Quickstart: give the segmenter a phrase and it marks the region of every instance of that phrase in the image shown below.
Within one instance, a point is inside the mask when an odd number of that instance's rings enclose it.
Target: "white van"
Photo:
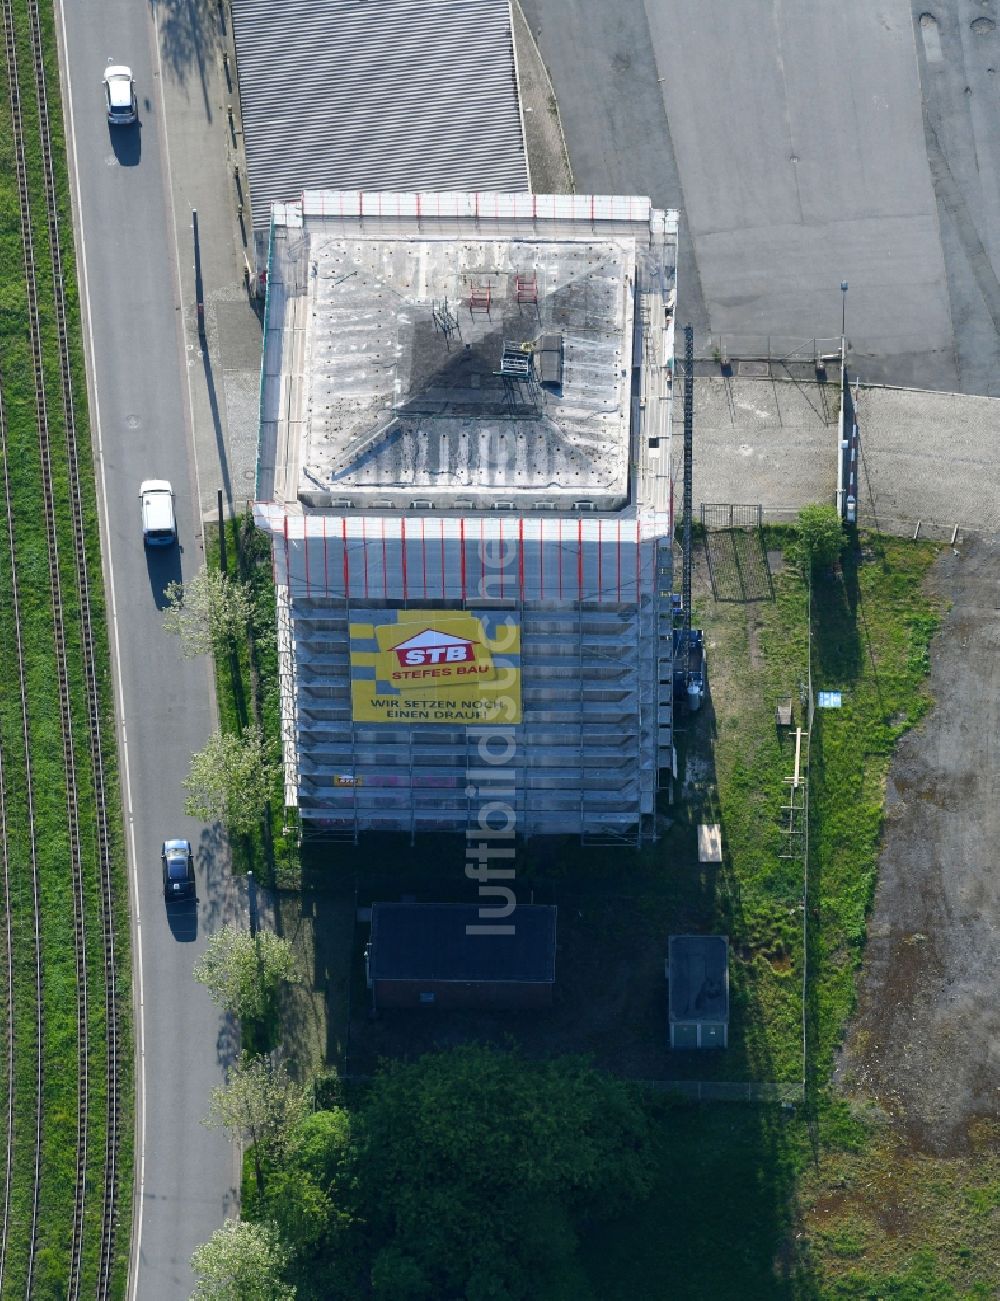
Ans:
[[[143,537],[144,545],[155,547],[168,546],[176,542],[177,538],[172,489],[169,481],[159,480],[148,480],[141,483],[140,492]]]

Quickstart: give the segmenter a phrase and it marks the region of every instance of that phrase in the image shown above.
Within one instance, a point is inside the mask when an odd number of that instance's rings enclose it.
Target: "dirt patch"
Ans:
[[[747,635],[750,664],[752,669],[758,670],[763,667],[764,661],[761,652],[758,631],[761,626],[761,622],[752,606],[747,606]]]
[[[937,703],[918,729],[903,738],[893,760],[887,784],[885,833],[877,892],[859,990],[858,1009],[835,1073],[844,1091],[873,1097],[895,1118],[915,1149],[943,1156],[970,1151],[970,1127],[978,1118],[995,1116],[1000,1102],[1000,1005],[996,998],[996,972],[1000,963],[1000,879],[996,870],[1000,834],[1000,545],[996,538],[971,542],[943,554],[929,576],[933,589],[953,603],[931,648],[931,691]]]
[[[573,177],[555,96],[548,73],[519,3],[515,1],[513,8],[513,30],[517,61],[519,85],[532,189],[536,194],[572,193],[574,189]]]

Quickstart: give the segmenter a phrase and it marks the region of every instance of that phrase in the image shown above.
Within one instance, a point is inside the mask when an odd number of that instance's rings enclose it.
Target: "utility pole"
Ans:
[[[846,339],[846,297],[849,285],[847,281],[843,280],[840,285],[842,296],[842,329],[841,333],[842,343],[842,353],[845,353]]]
[[[692,578],[693,453],[693,327],[688,323],[684,328],[684,340],[685,346],[683,392],[683,509],[684,513],[682,557],[682,604],[685,682],[690,668]]]

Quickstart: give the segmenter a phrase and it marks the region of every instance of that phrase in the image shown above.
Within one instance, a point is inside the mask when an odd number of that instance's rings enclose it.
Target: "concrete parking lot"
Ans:
[[[1000,32],[994,0],[958,0],[933,12],[922,0],[843,0],[835,6],[792,5],[775,0],[617,0],[524,0],[524,8],[552,77],[579,191],[649,194],[658,204],[682,209],[678,312],[693,324],[703,351],[724,335],[734,356],[761,350],[769,336],[782,347],[810,337],[840,338],[843,282],[847,280],[846,323],[854,369],[863,380],[1000,396],[1000,135],[995,128]]]

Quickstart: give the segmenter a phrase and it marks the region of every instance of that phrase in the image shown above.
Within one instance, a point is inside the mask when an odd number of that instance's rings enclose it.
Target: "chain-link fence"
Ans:
[[[804,1101],[805,1091],[803,1082],[707,1081],[685,1080],[639,1080],[642,1087],[660,1092],[675,1093],[693,1101],[708,1101],[762,1103],[798,1103]]]

